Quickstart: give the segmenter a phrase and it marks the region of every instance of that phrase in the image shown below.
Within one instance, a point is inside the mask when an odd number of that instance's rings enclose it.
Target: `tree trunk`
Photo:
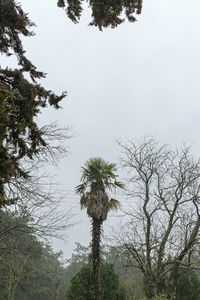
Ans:
[[[177,286],[176,285],[178,284],[174,283],[169,290],[168,299],[171,300],[176,300],[177,298]]]
[[[156,285],[156,284],[151,283],[147,283],[146,286],[146,293],[147,299],[151,299],[157,296],[158,296],[158,291]]]
[[[101,231],[101,226],[102,222],[99,220],[95,218],[92,218],[92,254],[93,274],[93,294],[94,300],[101,300],[100,277],[100,251]]]
[[[175,265],[174,269],[172,269],[169,280],[168,291],[168,296],[169,300],[176,300],[177,292],[177,287],[179,276],[179,263],[175,264]]]
[[[54,297],[54,300],[58,300],[59,298],[59,291],[60,279],[59,281],[55,283]]]

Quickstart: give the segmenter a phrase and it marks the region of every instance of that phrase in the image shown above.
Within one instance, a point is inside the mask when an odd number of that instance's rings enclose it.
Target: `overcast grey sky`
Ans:
[[[87,11],[79,24],[75,25],[69,21],[63,11],[56,6],[56,0],[45,0],[41,1],[29,0],[20,1],[32,20],[38,25],[35,29],[36,36],[25,40],[24,45],[33,63],[48,74],[44,82],[45,86],[57,92],[68,90],[68,97],[63,102],[63,110],[56,112],[52,110],[42,115],[42,122],[46,123],[57,120],[63,125],[73,127],[77,137],[69,141],[71,154],[63,160],[56,172],[59,179],[70,193],[65,205],[70,207],[76,205],[76,210],[83,222],[70,229],[68,241],[66,245],[54,241],[55,249],[62,248],[66,256],[70,256],[75,241],[88,245],[90,237],[89,225],[86,215],[79,212],[78,199],[73,193],[75,186],[79,183],[80,175],[80,167],[89,157],[100,156],[107,160],[116,162],[121,152],[115,142],[115,138],[139,138],[145,135],[153,135],[162,143],[167,143],[173,146],[177,146],[184,142],[194,145],[194,154],[200,154],[200,59],[200,37],[199,33],[200,25],[200,4],[199,0],[188,1],[184,0],[144,0],[143,12],[135,24],[126,23],[115,29],[107,29],[101,32],[96,28],[87,26],[89,19]],[[106,224],[113,223],[113,218]]]

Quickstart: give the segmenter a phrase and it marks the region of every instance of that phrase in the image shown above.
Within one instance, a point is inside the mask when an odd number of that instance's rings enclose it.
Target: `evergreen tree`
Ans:
[[[178,282],[177,291],[177,300],[199,300],[200,298],[200,284],[199,273],[198,273],[191,269],[185,269],[181,274]]]
[[[65,93],[58,96],[51,91],[46,89],[39,84],[38,80],[46,76],[44,73],[37,70],[37,69],[27,57],[21,41],[22,36],[30,37],[34,34],[31,30],[33,24],[30,20],[20,5],[14,0],[0,0],[0,51],[2,55],[10,56],[13,55],[17,58],[18,67],[15,69],[0,67],[0,207],[13,203],[15,199],[10,199],[5,188],[14,178],[27,178],[29,174],[23,165],[24,158],[31,160],[49,146],[45,138],[45,133],[36,122],[36,118],[44,107],[51,106],[58,108],[61,100],[65,97]]]
[[[90,264],[88,264],[82,267],[82,268],[72,280],[71,285],[67,292],[67,299],[72,300],[93,300],[92,281],[92,268]],[[107,263],[102,263],[100,275],[102,284],[102,300],[126,300],[125,294],[125,290],[121,287],[119,282],[118,275],[116,274],[112,265]]]
[[[103,27],[112,27],[112,28],[116,27],[123,22],[125,16],[131,23],[136,21],[135,15],[141,13],[142,7],[142,0],[128,0],[130,1],[122,0],[115,1],[113,0],[105,0],[103,1],[95,0],[88,1],[92,12],[92,19],[90,25],[97,26],[101,31]],[[58,0],[58,6],[65,8],[67,15],[74,23],[78,22],[80,18],[86,1],[80,0]]]

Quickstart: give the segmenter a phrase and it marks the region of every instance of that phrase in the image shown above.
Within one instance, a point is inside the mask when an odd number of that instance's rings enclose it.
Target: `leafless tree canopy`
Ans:
[[[169,299],[176,299],[176,287],[180,269],[192,264],[191,258],[195,253],[199,246],[200,210],[200,160],[194,159],[190,152],[190,148],[184,145],[181,149],[176,151],[170,150],[168,146],[161,146],[153,139],[145,139],[142,143],[130,141],[126,144],[119,143],[123,151],[122,165],[127,169],[128,174],[127,178],[128,190],[128,195],[132,202],[132,209],[124,213],[128,216],[128,220],[124,228],[117,236],[117,240],[126,247],[130,256],[138,268],[142,271],[148,287],[148,293],[150,298],[166,288]]]
[[[66,237],[67,231],[73,224],[72,220],[74,215],[72,210],[67,209],[64,204],[66,199],[66,193],[62,191],[60,186],[52,180],[49,176],[42,175],[40,176],[33,176],[28,179],[23,179],[21,178],[12,182],[9,187],[9,197],[12,198],[16,197],[17,201],[15,204],[2,210],[3,211],[13,213],[16,218],[16,222],[2,226],[1,223],[0,236],[1,238],[5,233],[10,232],[14,229],[18,228],[23,234],[23,231],[31,233],[43,240],[48,241],[49,238],[53,237],[62,238]]]
[[[65,210],[63,207],[66,197],[66,192],[62,190],[54,178],[44,173],[44,172],[49,170],[45,168],[51,163],[55,166],[59,161],[67,152],[67,148],[66,143],[71,136],[71,132],[70,128],[60,128],[57,123],[52,123],[52,124],[41,127],[41,134],[45,137],[46,145],[33,159],[24,159],[21,165],[23,166],[24,172],[28,175],[24,178],[19,176],[12,176],[4,186],[4,194],[6,204],[13,204],[10,206],[0,204],[0,209],[3,211],[10,211],[14,213],[16,217],[16,222],[13,222],[7,226],[1,227],[0,232],[0,238],[6,232],[11,231],[16,228],[19,228],[22,232],[27,230],[45,240],[53,236],[60,238],[64,237],[66,235],[66,231],[72,224],[72,217],[73,215],[71,210]]]

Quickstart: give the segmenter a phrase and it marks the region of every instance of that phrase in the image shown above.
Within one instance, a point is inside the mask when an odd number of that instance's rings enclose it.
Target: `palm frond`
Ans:
[[[116,210],[120,207],[120,203],[117,199],[111,198],[109,202],[109,209],[112,210]]]
[[[114,185],[119,188],[124,189],[125,188],[125,184],[121,182],[115,180]]]
[[[77,194],[82,195],[84,194],[87,188],[87,185],[84,181],[83,183],[77,186],[76,185],[75,191]]]
[[[81,208],[87,208],[87,212],[90,217],[94,217],[100,220],[104,221],[107,217],[108,213],[110,209],[117,209],[119,206],[119,201],[112,198],[109,200],[106,190],[116,191],[116,188],[124,188],[124,184],[118,181],[117,180],[118,175],[116,174],[117,168],[116,164],[107,162],[101,158],[95,157],[88,160],[82,168],[81,184],[76,187],[76,193],[81,196],[80,202]]]

